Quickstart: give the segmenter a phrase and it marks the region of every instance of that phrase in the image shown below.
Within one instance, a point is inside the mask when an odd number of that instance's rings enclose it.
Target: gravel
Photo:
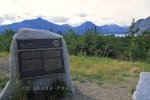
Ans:
[[[91,98],[88,100],[131,100],[131,95],[128,89],[127,88],[120,85],[107,84],[101,85],[96,85],[98,84],[88,82],[84,83],[80,83],[76,82],[75,85],[76,86],[77,86],[80,92],[81,93],[85,96]],[[78,100],[77,98],[76,100]]]

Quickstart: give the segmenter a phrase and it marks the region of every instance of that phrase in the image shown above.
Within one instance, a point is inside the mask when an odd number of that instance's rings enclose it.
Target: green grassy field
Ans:
[[[82,56],[70,56],[70,60],[71,68],[72,79],[75,81],[76,80],[82,82],[88,81],[98,83],[99,85],[106,84],[121,84],[128,87],[132,93],[137,83],[139,77],[139,73],[143,71],[150,71],[150,64],[149,64],[142,62],[135,62],[121,61],[105,58],[92,57]]]
[[[91,82],[97,83],[98,85],[107,84],[123,84],[122,86],[126,84],[127,84],[128,88],[130,88],[131,91],[133,91],[137,83],[139,77],[139,73],[143,71],[150,71],[150,64],[149,64],[142,62],[136,62],[120,61],[112,59],[95,57],[79,56],[70,56],[69,58],[70,60],[71,74],[73,81],[86,82],[86,81]],[[5,85],[5,84],[8,80],[8,56],[9,54],[5,52],[1,52],[0,55],[0,89],[2,89]]]

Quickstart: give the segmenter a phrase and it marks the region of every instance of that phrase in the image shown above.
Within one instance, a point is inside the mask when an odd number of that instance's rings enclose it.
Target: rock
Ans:
[[[62,36],[48,31],[40,30],[31,29],[23,28],[25,29],[20,29],[13,37],[12,43],[11,44],[10,55],[9,62],[10,70],[9,81],[1,93],[0,98],[0,100],[9,100],[12,95],[17,84],[23,84],[27,82],[28,81],[35,87],[47,86],[48,85],[51,83],[51,84],[57,79],[61,79],[65,81],[67,85],[67,86],[71,88],[72,92],[74,92],[74,87],[73,89],[72,81],[70,75],[69,63],[68,58],[68,54],[65,42]],[[18,60],[18,55],[19,55],[17,50],[18,48],[17,40],[36,39],[58,39],[56,38],[61,38],[62,42],[63,59],[64,63],[64,67],[65,73],[63,74],[51,75],[43,76],[32,78],[23,79],[19,77],[20,75],[18,63],[19,59]]]
[[[150,100],[150,72],[141,72],[140,74],[139,81],[136,88],[135,92],[133,94],[132,99],[135,100]]]

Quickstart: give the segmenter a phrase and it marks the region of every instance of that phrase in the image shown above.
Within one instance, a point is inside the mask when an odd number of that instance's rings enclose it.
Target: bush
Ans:
[[[147,62],[150,63],[150,50],[148,50],[147,55]]]
[[[8,80],[8,77],[4,76],[0,76],[0,89],[4,88]]]
[[[65,81],[63,80],[55,80],[57,81],[53,82],[52,87],[51,85],[47,86],[51,88],[50,89],[44,90],[38,89],[40,90],[34,90],[34,87],[31,85],[28,84],[25,86],[30,88],[28,89],[21,89],[19,85],[16,86],[15,91],[12,97],[11,96],[11,100],[56,100],[64,98],[68,96],[71,96],[72,94],[72,93],[71,89],[67,86]]]

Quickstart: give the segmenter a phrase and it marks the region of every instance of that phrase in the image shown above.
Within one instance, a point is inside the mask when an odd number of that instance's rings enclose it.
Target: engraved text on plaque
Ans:
[[[64,67],[63,54],[62,45],[62,41],[59,37],[58,39],[35,39],[21,40],[17,40],[18,52],[18,60],[19,72],[20,78],[27,78],[41,76],[49,75],[54,74],[65,73]]]

